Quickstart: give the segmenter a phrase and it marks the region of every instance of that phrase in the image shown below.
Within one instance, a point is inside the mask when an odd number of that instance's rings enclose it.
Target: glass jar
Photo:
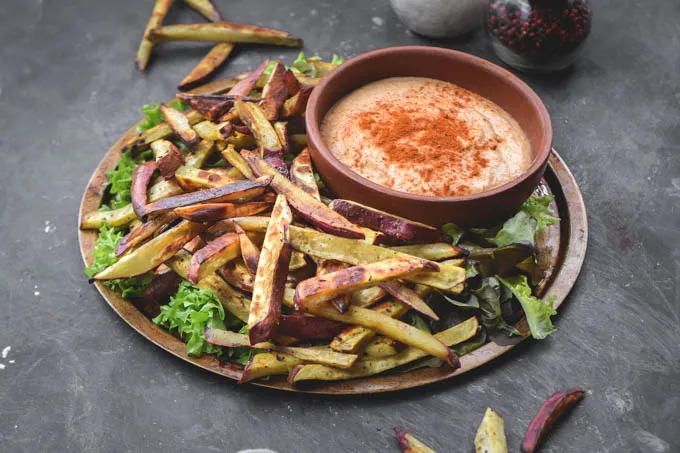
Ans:
[[[592,15],[588,0],[489,0],[485,12],[485,26],[495,52],[505,63],[522,71],[538,73],[544,73],[562,70],[574,63],[580,55],[590,31]]]

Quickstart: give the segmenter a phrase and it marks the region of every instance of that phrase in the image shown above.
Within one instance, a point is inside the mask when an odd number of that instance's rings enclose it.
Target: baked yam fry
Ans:
[[[93,280],[107,280],[132,277],[144,274],[167,260],[180,250],[184,245],[205,229],[204,225],[188,221],[184,221],[147,242],[135,250],[122,256],[118,261],[94,276]]]
[[[379,231],[391,238],[411,242],[424,243],[445,242],[448,237],[438,229],[432,226],[400,217],[374,208],[369,207],[353,201],[340,199],[335,199],[330,203],[330,208],[339,213],[352,222],[358,225]]]
[[[330,338],[342,331],[346,326],[345,324],[335,321],[313,316],[297,315],[287,315],[283,314],[279,325],[278,334],[294,337],[303,340],[317,340]]]
[[[395,355],[404,350],[407,346],[400,342],[383,336],[378,336],[368,343],[362,351],[362,357],[375,359],[376,358],[386,357]]]
[[[281,61],[277,60],[265,85],[262,92],[262,100],[260,106],[265,116],[269,121],[273,121],[278,118],[280,110],[289,94],[284,81],[285,68]]]
[[[507,442],[504,429],[504,421],[501,416],[490,408],[487,408],[475,436],[474,443],[476,453],[508,453]]]
[[[234,229],[239,238],[241,254],[246,268],[252,275],[256,275],[259,264],[260,256],[261,253],[259,248],[255,245],[245,231],[238,223],[234,223]]]
[[[137,52],[136,61],[137,68],[141,71],[146,69],[154,44],[149,38],[150,31],[161,26],[174,0],[156,0],[152,12],[151,16],[147,24]]]
[[[253,291],[254,275],[250,273],[241,260],[236,259],[228,263],[220,269],[218,270],[218,274],[228,283],[238,289],[250,293]]]
[[[202,15],[207,19],[214,22],[219,22],[223,20],[221,15],[218,9],[214,6],[210,0],[183,0],[186,5],[187,5]]]
[[[131,177],[131,185],[130,189],[131,197],[131,203],[134,211],[138,218],[142,219],[146,216],[147,194],[147,189],[155,171],[157,170],[157,166],[156,162],[150,161],[137,166],[133,171]]]
[[[145,211],[147,215],[172,211],[177,208],[202,203],[235,202],[244,202],[261,195],[269,184],[271,178],[261,178],[254,181],[245,180],[210,189],[206,189],[198,191],[174,196],[162,199],[151,203],[146,206]]]
[[[319,380],[325,381],[351,379],[375,375],[384,372],[426,357],[431,353],[412,345],[396,355],[374,359],[370,358],[360,358],[352,368],[344,370],[320,365],[304,365],[296,366],[291,372],[288,380],[292,383],[297,383],[302,381]],[[479,325],[477,319],[473,317],[459,324],[434,335],[434,339],[446,349],[450,351],[449,347],[467,340],[471,338],[477,333]],[[454,369],[460,365],[456,357]]]
[[[392,281],[381,283],[380,287],[397,300],[407,305],[416,311],[435,320],[440,320],[436,313],[432,310],[426,302],[422,299],[411,289],[398,282]]]
[[[253,288],[253,292],[248,325],[250,343],[254,344],[266,341],[276,335],[281,315],[281,305],[290,258],[291,251],[287,244],[289,240],[289,228],[292,221],[292,214],[284,196],[279,195],[274,206],[271,218],[265,236]]]
[[[437,270],[438,266],[434,263],[416,258],[396,257],[367,264],[355,266],[306,280],[298,284],[296,288],[295,301],[296,309],[300,310],[319,305],[338,296],[391,280],[404,277],[425,270]]]
[[[103,211],[93,211],[84,215],[80,225],[80,229],[99,229],[105,223],[112,227],[124,227],[137,218],[131,203],[115,210]]]
[[[445,260],[465,256],[469,253],[465,249],[448,243],[436,242],[438,243],[416,244],[390,247],[392,250],[403,253],[434,261]]]
[[[263,160],[246,150],[242,150],[241,155],[249,165],[256,176],[272,176],[271,186],[277,193],[285,195],[289,203],[298,213],[302,217],[319,228],[337,235],[362,239],[364,238],[364,233],[351,223],[319,201],[298,187]]]
[[[343,263],[332,260],[321,260],[317,266],[317,276],[322,276],[345,269],[347,266]],[[330,304],[334,307],[341,313],[346,312],[351,302],[351,294],[342,294],[330,300]]]
[[[436,452],[423,443],[407,432],[399,428],[394,427],[394,429],[397,440],[402,453],[436,453]]]
[[[308,150],[304,148],[293,161],[290,171],[290,178],[293,182],[296,185],[315,199],[320,200],[320,195],[313,168],[310,155]]]
[[[363,347],[376,336],[376,332],[369,328],[355,325],[349,327],[334,337],[330,345],[332,349],[340,352],[353,353],[359,350]],[[410,308],[406,305],[398,301],[392,300],[388,300],[372,307],[372,310],[381,315],[396,319],[400,318],[408,312]]]
[[[534,453],[538,448],[545,437],[557,421],[565,415],[569,411],[585,396],[585,391],[577,387],[566,391],[559,391],[550,396],[539,410],[529,426],[522,441],[521,450],[524,453]]]
[[[284,102],[280,116],[283,118],[287,118],[300,115],[305,111],[309,98],[313,89],[313,86],[306,85],[302,85],[296,94]]]
[[[291,150],[291,146],[288,128],[288,122],[284,121],[277,121],[272,124],[277,134],[279,140],[282,146],[282,154],[285,155],[289,154]]]
[[[170,127],[178,138],[190,149],[194,148],[198,145],[200,138],[195,130],[191,126],[191,124],[187,117],[181,112],[167,105],[161,105],[160,110],[166,122]]]
[[[213,274],[227,263],[239,256],[240,250],[238,236],[234,233],[228,233],[209,242],[202,248],[194,253],[191,260],[187,278],[189,281],[195,284],[208,275]]]
[[[286,32],[253,25],[241,24],[225,21],[215,23],[181,24],[153,28],[148,35],[153,42],[186,41],[224,42],[239,43],[255,43],[298,47],[302,47],[302,40]]]
[[[282,146],[278,138],[278,136],[272,125],[261,108],[255,104],[251,103],[247,103],[237,99],[234,104],[240,118],[252,132],[261,150],[266,150],[272,152],[277,152],[282,150]]]
[[[223,173],[213,170],[202,169],[185,166],[180,166],[175,172],[176,181],[185,192],[193,192],[206,189],[216,188],[235,183],[240,180],[228,176]]]
[[[309,348],[284,346],[277,345],[270,342],[262,342],[257,344],[251,345],[248,337],[249,336],[225,330],[206,328],[205,333],[206,341],[210,344],[232,348],[247,347],[255,349],[285,353],[297,358],[303,361],[323,364],[329,366],[340,368],[348,368],[352,366],[358,357],[357,355],[340,353],[333,351],[326,347],[307,347]]]
[[[292,226],[290,233],[292,247],[301,252],[319,258],[332,259],[354,265],[359,265],[365,263],[371,263],[390,258],[401,257],[416,258],[409,255],[394,251],[387,248],[368,244],[362,241],[337,236],[316,231],[311,229]],[[416,283],[421,283],[442,290],[452,292],[460,291],[466,276],[465,269],[448,263],[438,263],[439,272],[423,272],[405,277],[405,279]],[[241,223],[242,228],[247,229],[246,225]]]
[[[174,131],[168,123],[164,122],[142,132],[138,135],[127,142],[123,148],[125,150],[129,149],[135,151],[140,151],[145,149],[153,142],[160,139],[166,139],[173,135]],[[191,126],[204,120],[204,117],[198,112],[194,110],[186,111],[186,118]]]
[[[175,175],[176,170],[186,162],[183,154],[179,150],[172,142],[164,139],[160,139],[150,144],[150,146],[153,152],[157,167],[162,177],[166,179],[172,179]]]
[[[119,257],[151,237],[162,228],[166,226],[178,217],[171,213],[166,213],[155,217],[144,223],[134,228],[120,240],[115,249],[115,254]]]
[[[175,180],[166,180],[162,178],[156,182],[149,188],[147,193],[148,197],[148,202],[152,203],[160,200],[166,198],[181,194],[184,192]]]
[[[204,166],[208,159],[215,151],[215,141],[211,140],[202,139],[199,143],[196,148],[187,154],[185,158],[185,166],[192,168],[200,168]]]
[[[383,289],[378,286],[375,286],[351,293],[351,303],[356,306],[363,307],[368,307],[376,303],[385,297],[387,293]]]
[[[419,350],[425,351],[424,355],[432,355],[441,359],[455,369],[459,367],[460,363],[454,352],[447,347],[439,340],[430,334],[398,320],[369,309],[350,306],[346,313],[339,313],[331,306],[318,305],[309,307],[308,311],[312,314],[333,320],[365,327],[390,338],[392,338]]]
[[[235,168],[237,168],[246,178],[250,179],[254,179],[254,175],[247,162],[243,158],[236,150],[232,144],[229,144],[226,149],[221,152],[222,156]]]
[[[270,209],[272,204],[268,202],[251,201],[243,204],[225,203],[208,203],[176,208],[173,212],[180,217],[190,220],[200,222],[215,222],[222,219],[243,216],[254,215]]]
[[[249,314],[250,298],[244,294],[234,289],[216,274],[211,274],[200,280],[197,284],[200,288],[211,290],[216,296],[224,308],[243,322],[247,322]],[[187,280],[191,258],[191,254],[184,250],[180,250],[176,255],[165,263],[169,267],[181,277]]]
[[[280,375],[286,375],[297,365],[301,364],[302,360],[288,354],[276,353],[261,353],[253,356],[244,369],[238,383],[245,383],[262,377]]]

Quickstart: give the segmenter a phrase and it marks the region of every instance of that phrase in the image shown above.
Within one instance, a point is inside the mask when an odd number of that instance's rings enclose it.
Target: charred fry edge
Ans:
[[[246,268],[252,275],[256,275],[261,253],[258,247],[254,244],[245,231],[238,223],[234,222],[234,227],[235,231],[238,236],[240,243],[242,257]]]
[[[170,211],[180,207],[209,202],[223,202],[242,201],[256,197],[263,193],[265,188],[269,185],[270,178],[261,178],[254,181],[246,180],[211,189],[205,189],[200,191],[177,195],[159,200],[151,203],[146,206],[145,211],[147,215]]]
[[[378,284],[382,282],[402,277],[425,270],[435,270],[439,268],[433,263],[425,260],[396,257],[371,263],[351,267],[327,274],[302,281],[297,285],[295,293],[295,307],[299,310],[323,303],[337,296]]]
[[[250,341],[252,345],[267,340],[276,335],[281,314],[281,305],[290,258],[291,250],[288,244],[288,230],[293,217],[287,203],[285,196],[279,195],[276,201],[264,240],[254,284],[248,324]]]
[[[131,203],[134,211],[138,218],[144,219],[146,215],[147,197],[147,189],[154,173],[157,169],[157,165],[155,161],[149,161],[138,166],[133,170],[131,178],[131,186],[130,190],[132,199]]]
[[[255,215],[271,208],[271,203],[265,202],[252,201],[243,204],[223,203],[208,203],[175,208],[174,213],[179,216],[188,220],[200,222],[215,222],[227,218]]]
[[[189,149],[193,149],[198,145],[200,138],[197,133],[193,129],[189,120],[183,113],[169,106],[161,105],[160,110],[166,122],[177,136]]]
[[[163,227],[176,219],[175,214],[166,214],[160,215],[130,230],[130,232],[123,237],[116,246],[115,251],[116,256],[119,257],[124,254],[129,250],[135,247],[152,236]]]
[[[320,193],[316,181],[310,155],[308,150],[304,148],[293,161],[290,171],[290,179],[299,187],[315,199],[320,200]]]
[[[330,208],[339,213],[349,220],[359,225],[379,231],[390,237],[411,242],[427,243],[442,242],[446,242],[449,238],[438,229],[429,225],[407,219],[379,210],[349,200],[335,199],[330,203]]]
[[[191,258],[187,279],[192,283],[196,284],[207,275],[212,273],[237,256],[239,251],[238,242],[238,237],[233,233],[228,233],[209,242],[202,248],[196,251]]]
[[[251,152],[243,149],[240,153],[257,176],[272,176],[271,186],[278,193],[284,194],[292,207],[303,217],[314,225],[335,235],[360,239],[364,239],[364,233],[348,221],[305,192],[279,173],[265,161],[260,159]]]

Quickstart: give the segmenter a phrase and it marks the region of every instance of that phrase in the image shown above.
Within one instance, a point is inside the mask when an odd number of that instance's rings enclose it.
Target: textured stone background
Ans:
[[[234,451],[262,446],[285,453],[397,451],[392,426],[406,427],[439,451],[468,451],[485,407],[495,407],[505,418],[509,443],[516,452],[527,425],[544,399],[555,390],[581,384],[588,392],[585,401],[552,436],[544,452],[680,452],[680,361],[677,349],[680,344],[680,255],[676,240],[680,226],[679,89],[680,4],[675,1],[602,0],[595,2],[595,26],[585,55],[574,69],[554,79],[521,76],[541,95],[553,117],[556,145],[579,181],[588,209],[590,225],[589,251],[581,278],[555,321],[559,331],[544,342],[527,342],[491,365],[442,385],[395,394],[349,398],[329,398],[284,394],[236,384],[198,369],[161,351],[130,329],[86,282],[76,239],[76,213],[87,179],[107,149],[138,117],[141,104],[169,98],[176,85],[210,46],[174,43],[157,49],[148,75],[133,69],[134,53],[153,2],[128,0],[106,1],[4,0],[0,14],[0,289],[0,349],[11,346],[0,370],[0,450],[8,452]],[[430,43],[405,31],[385,1],[348,1],[216,0],[228,19],[280,28],[304,37],[309,54],[352,56],[368,50],[394,45]],[[251,69],[264,57],[283,56],[290,62],[297,51],[263,47],[246,47],[226,66],[225,74]],[[458,40],[435,43],[496,61],[482,32]],[[191,11],[175,7],[168,22],[201,20]]]

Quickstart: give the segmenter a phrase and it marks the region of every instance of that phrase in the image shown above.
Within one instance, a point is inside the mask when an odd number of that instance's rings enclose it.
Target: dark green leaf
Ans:
[[[463,229],[452,223],[449,223],[442,225],[441,230],[446,234],[451,237],[454,245],[457,245],[461,239],[465,231]]]
[[[413,326],[421,330],[426,332],[431,333],[431,331],[429,327],[422,317],[415,313],[416,312],[410,311],[409,316],[408,323]]]
[[[510,271],[519,263],[529,258],[533,259],[534,247],[528,243],[515,242],[511,244],[496,248],[479,248],[471,252],[467,260],[475,262],[474,269],[480,274],[485,277],[489,277],[495,275],[505,275]]]
[[[499,279],[512,293],[522,306],[532,335],[536,339],[543,339],[556,330],[549,318],[557,313],[552,306],[552,302],[547,303],[532,295],[532,291],[525,275],[503,279],[499,277]]]

